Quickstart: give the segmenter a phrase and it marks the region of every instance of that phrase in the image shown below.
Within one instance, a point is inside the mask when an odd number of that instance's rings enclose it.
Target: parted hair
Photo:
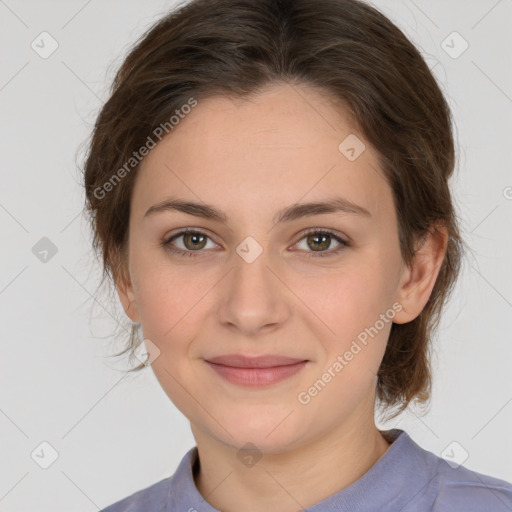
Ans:
[[[449,185],[456,161],[449,106],[438,84],[420,53],[399,28],[375,8],[359,0],[193,0],[178,6],[155,22],[130,48],[114,78],[109,97],[100,110],[88,144],[83,169],[86,200],[85,209],[91,228],[94,248],[101,260],[104,280],[113,283],[127,274],[127,242],[131,196],[139,165],[127,169],[125,164],[159,126],[166,123],[185,104],[216,95],[244,98],[271,84],[302,84],[313,86],[339,100],[351,114],[362,134],[377,151],[381,172],[392,190],[402,259],[408,265],[412,264],[418,241],[441,224],[448,232],[447,250],[429,300],[418,317],[408,323],[392,325],[386,350],[377,375],[376,399],[391,418],[403,411],[411,401],[424,404],[429,403],[431,392],[431,345],[441,314],[459,274],[464,248]],[[116,356],[133,351],[138,344],[139,325],[132,325],[125,349]],[[123,165],[125,171],[106,196],[104,186]],[[142,369],[143,364],[129,371]]]

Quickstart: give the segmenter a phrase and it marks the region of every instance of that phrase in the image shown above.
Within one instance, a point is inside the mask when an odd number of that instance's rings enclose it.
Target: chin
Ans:
[[[286,420],[283,422],[285,415],[278,418],[273,417],[263,420],[255,422],[253,417],[246,424],[240,417],[237,423],[233,423],[237,430],[227,428],[232,436],[226,436],[223,431],[223,442],[238,450],[243,449],[248,444],[253,445],[263,454],[280,453],[289,449],[296,442],[298,435],[293,425],[286,425]]]

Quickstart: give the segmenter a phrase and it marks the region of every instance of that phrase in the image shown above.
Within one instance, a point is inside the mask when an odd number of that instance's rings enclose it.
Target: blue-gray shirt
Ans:
[[[422,448],[410,438],[406,432],[400,429],[387,430],[387,437],[393,442],[385,454],[363,475],[352,484],[308,508],[308,512],[384,512],[421,512],[426,511],[441,512],[512,512],[512,484],[500,479],[472,471],[461,465],[450,464],[442,458]],[[193,466],[197,456],[197,446],[186,453],[174,474],[107,507],[102,512],[220,512],[204,500],[196,487],[193,475]]]

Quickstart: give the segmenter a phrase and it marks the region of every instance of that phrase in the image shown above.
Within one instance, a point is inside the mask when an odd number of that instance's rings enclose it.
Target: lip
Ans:
[[[306,360],[281,356],[266,355],[266,356],[249,357],[233,354],[229,355],[216,357],[205,360],[208,365],[219,375],[224,379],[231,383],[248,387],[258,387],[272,385],[291,377],[299,372],[305,367],[308,361]]]
[[[277,367],[291,365],[305,361],[304,359],[294,358],[284,356],[276,355],[246,356],[235,354],[231,354],[227,355],[219,356],[207,359],[208,362],[230,367],[245,368],[264,368]]]

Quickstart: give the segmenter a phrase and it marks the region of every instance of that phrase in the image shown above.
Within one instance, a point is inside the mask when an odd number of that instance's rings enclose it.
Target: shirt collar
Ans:
[[[427,459],[429,454],[413,441],[404,430],[394,428],[383,432],[392,443],[388,449],[374,465],[354,483],[308,508],[308,512],[338,512],[342,511],[373,512],[383,505],[398,510],[412,500],[432,480]],[[192,512],[221,512],[206,501],[196,487],[193,475],[193,467],[198,455],[197,446],[186,452],[170,482],[169,491],[165,511],[180,510]]]

